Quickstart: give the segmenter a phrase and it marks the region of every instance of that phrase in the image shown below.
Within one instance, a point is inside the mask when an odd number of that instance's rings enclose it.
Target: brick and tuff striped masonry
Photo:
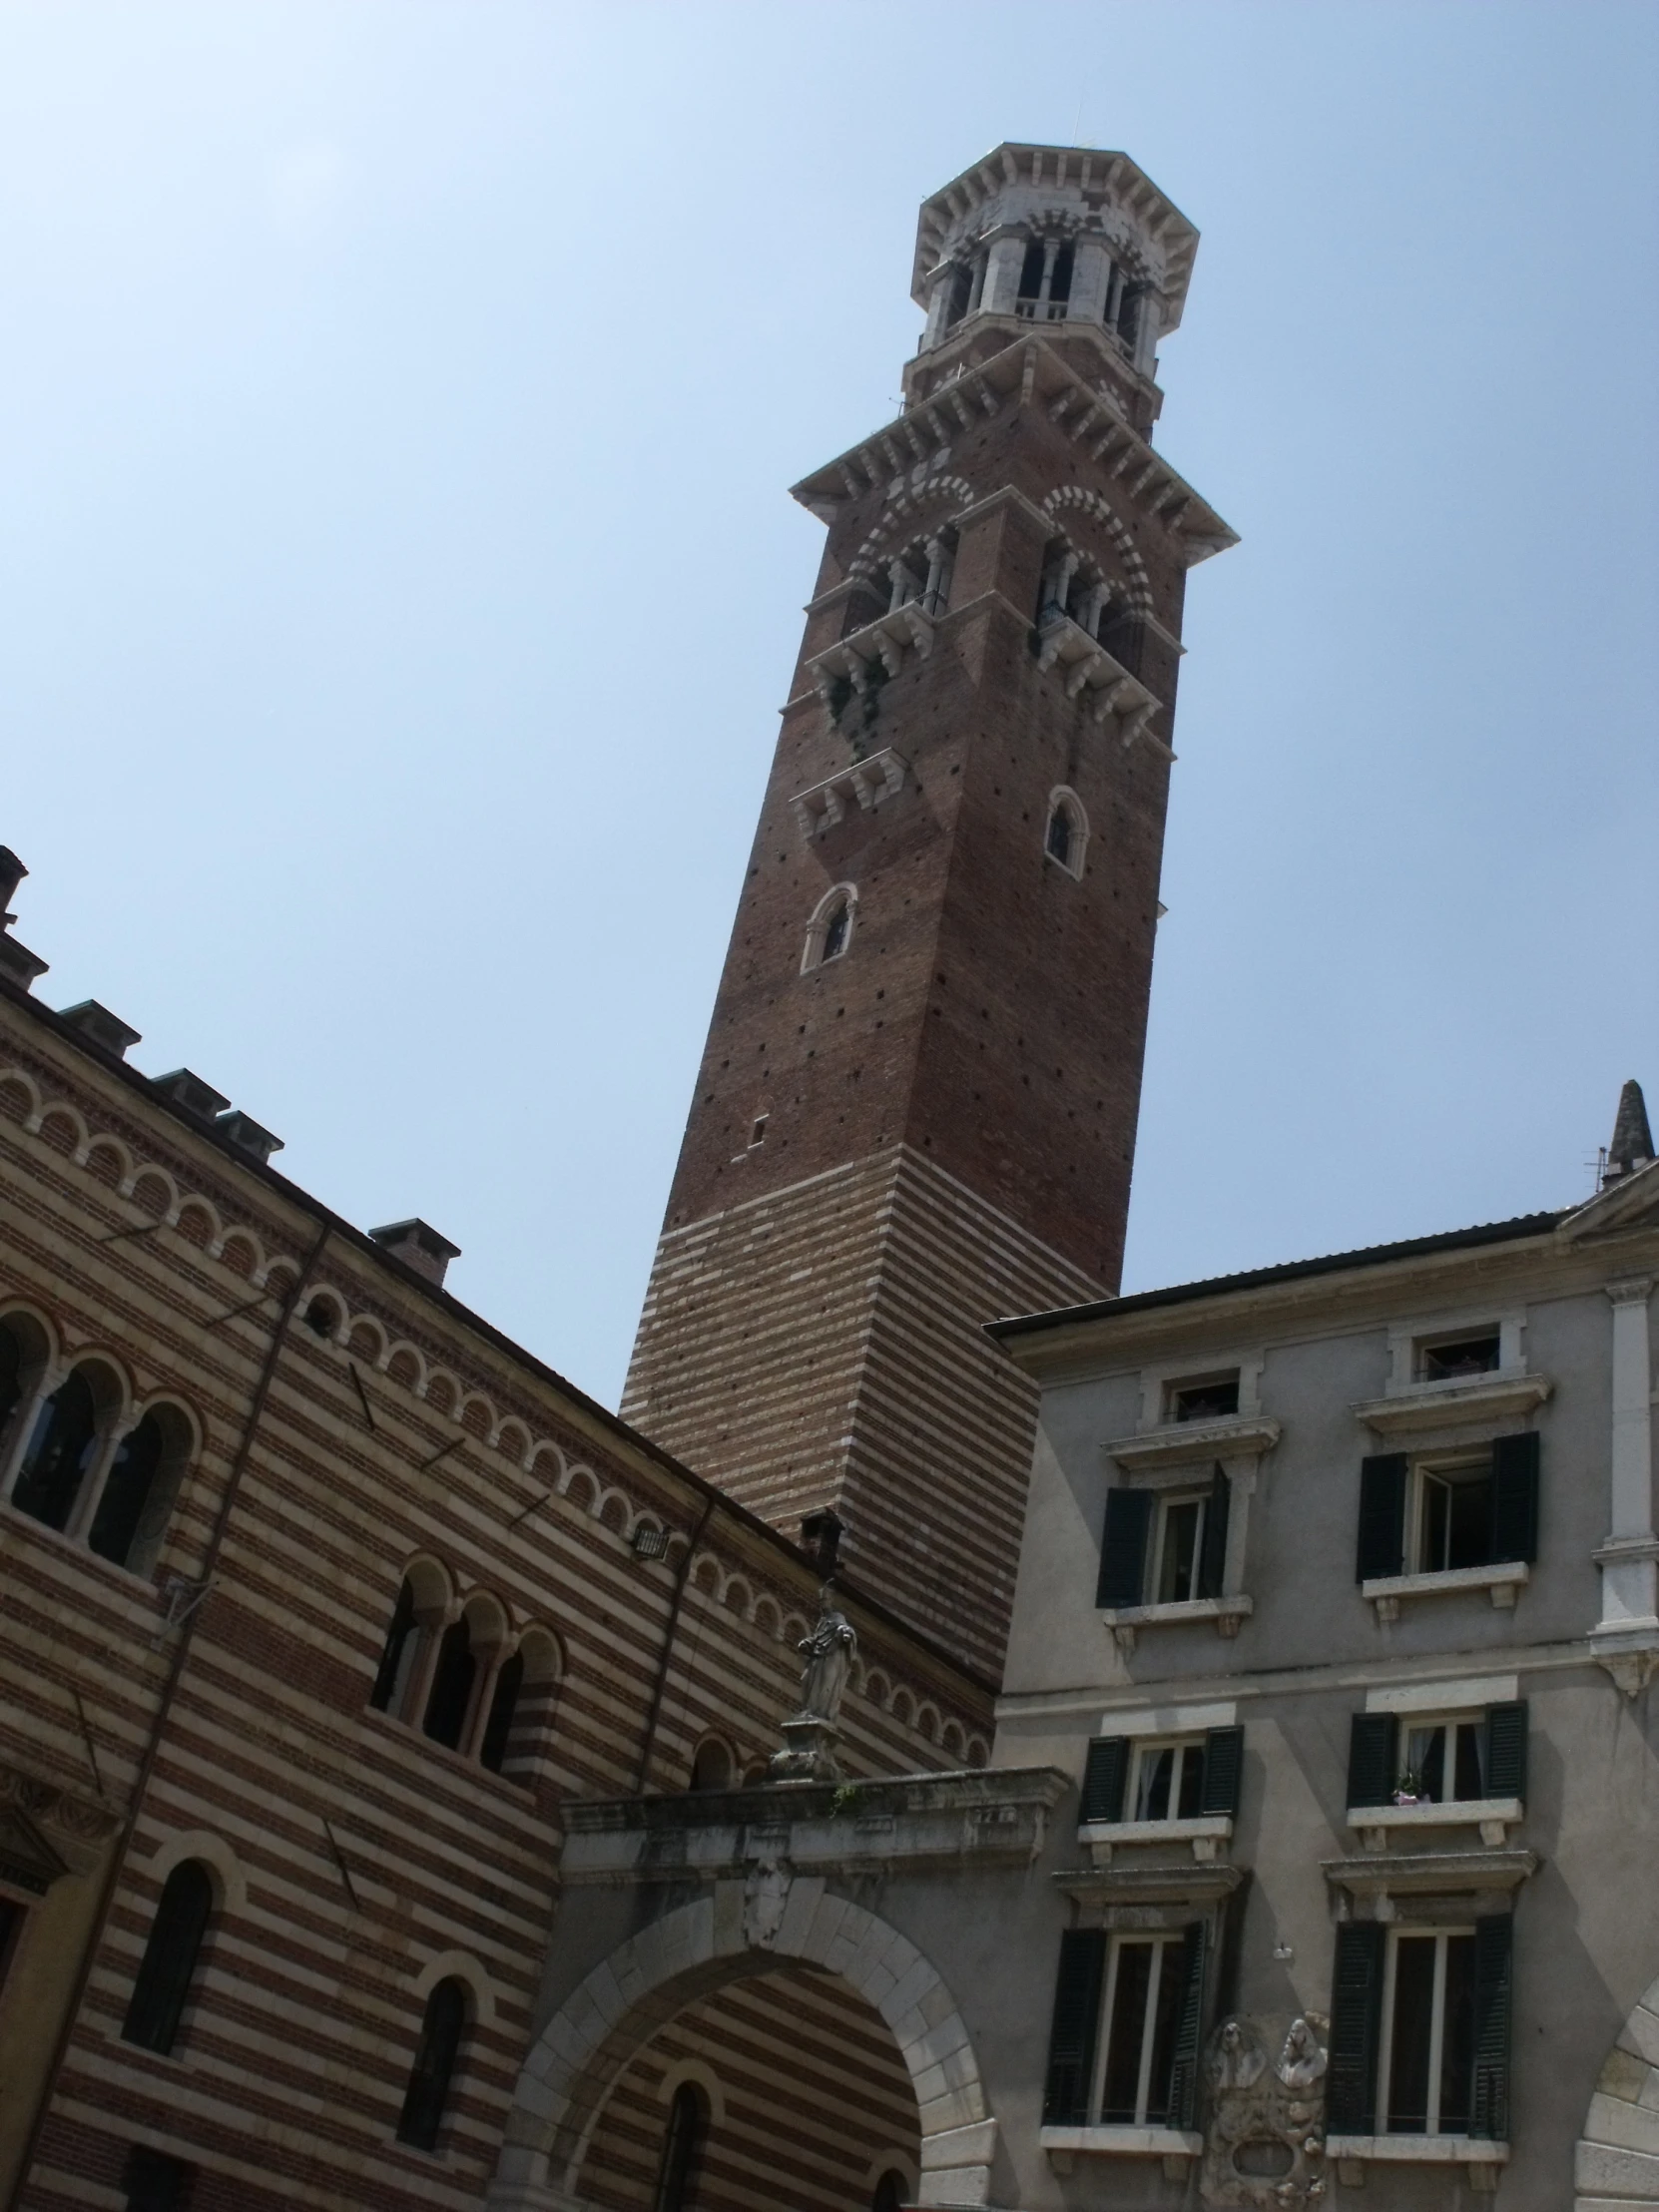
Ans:
[[[0,1814],[20,1815],[66,1869],[38,1898],[0,1873],[0,1895],[29,1908],[0,1998],[0,2193],[32,2135],[26,2211],[119,2206],[130,2145],[164,2150],[196,2169],[191,2208],[477,2206],[494,2166],[558,1897],[564,1802],[686,1787],[698,1745],[718,1737],[742,1774],[770,1754],[799,1687],[795,1646],[819,1602],[815,1569],[800,1552],[287,1182],[157,1094],[143,1077],[9,983],[0,985],[0,1314],[26,1315],[50,1353],[10,1431],[73,1365],[95,1364],[112,1433],[161,1400],[180,1408],[196,1437],[154,1565],[131,1573],[0,1501]],[[492,1624],[475,1709],[503,1659],[528,1636],[558,1660],[500,1775],[367,1704],[401,1578],[415,1561],[443,1596],[442,1616]],[[843,1760],[851,1776],[983,1763],[989,1686],[844,1586],[861,1651],[843,1713]],[[166,1873],[185,1856],[210,1866],[216,1909],[178,2053],[159,2057],[120,2039],[125,2007]],[[460,1973],[476,1998],[451,2120],[436,2158],[393,2139],[427,1989],[439,1973]],[[847,2155],[902,2135],[894,2056],[868,2021],[841,2037]],[[674,2033],[756,2049],[769,2002],[831,2043],[847,1999],[804,1981],[777,1999],[761,1984],[687,2017]],[[600,2147],[595,2202],[648,2152],[628,2143],[660,2051],[622,2095]],[[743,2061],[733,2158],[765,2136],[794,2090]],[[673,1532],[665,1559],[636,1553],[641,1526]]]

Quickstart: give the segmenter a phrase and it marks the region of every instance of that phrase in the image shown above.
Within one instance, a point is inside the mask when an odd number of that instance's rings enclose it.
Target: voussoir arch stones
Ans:
[[[1659,1980],[1655,1980],[1629,2015],[1602,2068],[1575,2155],[1575,2194],[1573,2212],[1625,2212],[1631,2206],[1659,2206]]]
[[[539,2035],[518,2079],[490,2206],[504,2212],[531,2212],[576,2202],[587,2141],[613,2085],[655,2032],[686,2005],[731,1981],[794,1961],[832,1972],[862,1995],[888,2024],[908,2070],[921,2121],[922,2204],[969,2207],[986,2203],[995,2134],[970,2037],[949,1989],[919,1949],[891,1926],[810,1877],[793,1878],[764,1866],[744,1880],[719,1881],[708,1896],[665,1915],[622,1943],[572,1992]]]

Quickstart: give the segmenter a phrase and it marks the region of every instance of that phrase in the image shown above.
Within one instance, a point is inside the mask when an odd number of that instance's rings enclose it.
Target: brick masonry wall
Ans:
[[[184,2156],[200,2171],[198,2205],[474,2205],[493,2165],[558,1894],[561,1807],[570,1796],[685,1787],[699,1742],[718,1735],[741,1772],[772,1751],[798,1688],[797,1642],[818,1604],[810,1562],[342,1225],[333,1228],[286,1329],[211,1588],[191,1616],[189,1648],[21,2204],[116,2205],[127,2146],[140,2141]],[[280,1178],[242,1163],[38,1009],[0,994],[0,1310],[34,1314],[70,1359],[99,1358],[123,1381],[126,1425],[157,1396],[184,1407],[201,1430],[153,1572],[134,1575],[0,1503],[0,1785],[29,1804],[62,1808],[69,1871],[31,1911],[0,2000],[0,2047],[51,2046],[38,1969],[61,1901],[91,1898],[132,1799],[179,1633],[167,1628],[171,1583],[197,1584],[281,1304],[326,1218]],[[405,1565],[421,1556],[446,1577],[450,1614],[483,1595],[504,1614],[509,1640],[548,1630],[561,1654],[551,1717],[527,1774],[497,1776],[366,1703]],[[986,1689],[847,1591],[862,1650],[843,1713],[847,1770],[860,1775],[983,1760],[989,1719]],[[167,1865],[183,1851],[209,1857],[221,1895],[177,2051],[164,2058],[124,2043],[119,2032]],[[422,2007],[419,1973],[454,1952],[485,1994],[468,2034],[452,2114],[436,2158],[393,2141]],[[26,2108],[8,2075],[0,2150],[15,2149]],[[631,1541],[642,1523],[673,1532],[667,1558],[641,1559]],[[48,1978],[61,2008],[79,1959],[58,1941]],[[302,1318],[316,1296],[327,1302],[325,1335]]]

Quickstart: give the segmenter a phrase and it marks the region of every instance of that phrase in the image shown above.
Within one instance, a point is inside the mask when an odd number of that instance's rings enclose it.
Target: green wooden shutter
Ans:
[[[1327,2089],[1327,2121],[1333,2133],[1370,2135],[1376,2131],[1376,2080],[1385,1938],[1385,1927],[1376,1922],[1346,1922],[1337,1927]]]
[[[1207,1930],[1204,1922],[1190,1924],[1184,1933],[1180,1969],[1184,1972],[1183,1990],[1173,2046],[1168,2113],[1169,2126],[1189,2130],[1195,2125],[1198,2078],[1198,2060],[1202,2026]],[[1172,1962],[1169,1950],[1165,1950],[1165,1971]]]
[[[1526,1792],[1528,1726],[1526,1700],[1492,1706],[1487,1716],[1486,1794],[1492,1798],[1524,1800]]]
[[[1152,1491],[1113,1486],[1107,1493],[1096,1603],[1101,1608],[1135,1607],[1143,1602],[1146,1551],[1153,1497]]]
[[[1044,2125],[1076,2126],[1089,2124],[1088,2101],[1094,2064],[1107,1940],[1105,1930],[1068,1930],[1062,1935],[1049,2051],[1043,2114]]]
[[[1084,1823],[1119,1822],[1123,1819],[1130,1745],[1128,1738],[1095,1738],[1088,1746],[1079,1820]]]
[[[1347,1805],[1351,1808],[1387,1806],[1391,1802],[1398,1777],[1397,1756],[1398,1716],[1387,1713],[1357,1713],[1352,1716]]]
[[[1473,2093],[1470,2134],[1484,2138],[1507,2141],[1509,2130],[1509,2057],[1512,1969],[1512,1917],[1505,1914],[1477,1919],[1475,1926],[1475,1957]]]
[[[1493,1444],[1490,1556],[1494,1563],[1535,1561],[1537,1554],[1539,1495],[1540,1439],[1536,1430],[1497,1438]]]
[[[1231,1481],[1219,1463],[1215,1468],[1204,1523],[1197,1577],[1197,1595],[1202,1598],[1217,1598],[1223,1593],[1231,1496]]]
[[[1399,1575],[1403,1570],[1405,1504],[1408,1464],[1404,1454],[1370,1455],[1363,1460],[1358,1540],[1357,1579],[1361,1582]]]
[[[1202,1775],[1201,1816],[1237,1818],[1239,1810],[1244,1734],[1241,1725],[1210,1730],[1206,1737]]]

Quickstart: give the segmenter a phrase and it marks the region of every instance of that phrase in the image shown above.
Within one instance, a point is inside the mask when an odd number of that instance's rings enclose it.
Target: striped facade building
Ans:
[[[0,2193],[24,2207],[476,2206],[483,2198],[526,2047],[560,1877],[566,1803],[754,1778],[799,1697],[796,1646],[819,1608],[819,1571],[807,1555],[474,1318],[441,1288],[444,1243],[410,1224],[378,1243],[332,1217],[261,1158],[271,1140],[193,1077],[148,1081],[123,1062],[133,1033],[96,1005],[53,1014],[27,988],[39,964],[5,934],[0,996]],[[658,2150],[650,2103],[669,2060],[712,2046],[766,2050],[769,2009],[834,2051],[843,2164],[901,2155],[916,2125],[877,2037],[846,2033],[846,1995],[809,1977],[692,2013],[624,2086],[596,2157],[594,2203],[646,2203]],[[841,1717],[847,1775],[984,1762],[989,1687],[844,1586],[860,1654]],[[777,2134],[779,2088],[753,2056],[725,2090],[739,2144]],[[419,2062],[452,2019],[459,2043],[437,2124],[409,2106]],[[194,1966],[172,1987],[157,1936],[193,1945]],[[841,2203],[833,2161],[803,2205]]]

